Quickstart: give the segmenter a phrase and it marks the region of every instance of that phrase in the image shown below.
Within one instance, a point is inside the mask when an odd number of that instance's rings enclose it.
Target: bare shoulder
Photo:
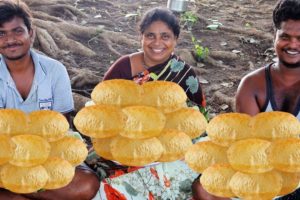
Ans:
[[[238,87],[238,89],[236,95],[236,111],[253,115],[257,114],[260,111],[264,104],[266,99],[266,88],[265,73],[265,69],[266,68],[262,67],[248,74],[244,77],[242,79]]]
[[[261,97],[264,98],[266,89],[265,70],[264,66],[248,74],[242,78],[237,90],[237,98],[242,98],[246,97],[259,98]]]
[[[241,80],[240,85],[239,83],[239,88],[246,88],[256,90],[260,90],[260,89],[264,90],[265,86],[265,68],[263,67],[260,68],[244,76]]]
[[[143,52],[136,52],[129,55],[130,60],[131,59],[141,59],[143,55]]]

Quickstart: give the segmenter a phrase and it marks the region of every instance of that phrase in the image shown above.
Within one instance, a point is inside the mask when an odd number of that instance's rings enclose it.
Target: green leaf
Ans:
[[[195,37],[193,35],[192,37],[192,42],[195,43],[196,41]]]
[[[200,112],[203,114],[207,121],[209,121],[209,114],[208,110],[204,107],[200,107]]]

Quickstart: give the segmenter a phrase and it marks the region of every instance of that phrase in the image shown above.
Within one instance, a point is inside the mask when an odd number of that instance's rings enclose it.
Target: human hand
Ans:
[[[230,198],[228,198],[218,197],[207,192],[202,186],[200,182],[199,178],[196,178],[193,183],[192,186],[192,188],[193,200],[230,200]]]

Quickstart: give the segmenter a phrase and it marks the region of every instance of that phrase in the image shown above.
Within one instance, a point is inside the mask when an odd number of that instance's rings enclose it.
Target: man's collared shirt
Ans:
[[[68,113],[74,109],[74,105],[72,95],[70,80],[67,71],[63,64],[58,61],[37,53],[32,50],[31,49],[30,53],[34,63],[35,71],[34,77],[30,92],[27,98],[24,100],[17,89],[14,81],[11,76],[9,72],[6,64],[1,54],[0,57],[0,108],[13,108],[22,110],[28,113],[35,110],[54,110],[63,113]]]

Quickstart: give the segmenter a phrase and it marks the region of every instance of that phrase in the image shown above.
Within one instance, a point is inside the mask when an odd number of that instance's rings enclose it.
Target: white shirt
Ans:
[[[13,108],[22,110],[27,113],[36,110],[54,110],[62,113],[66,113],[71,111],[74,109],[74,105],[72,95],[70,80],[68,75],[66,69],[63,64],[58,61],[37,53],[32,50],[31,49],[30,53],[34,63],[35,71],[34,77],[30,92],[27,98],[24,100],[17,89],[14,81],[11,76],[9,72],[6,64],[1,54],[0,57],[0,108]]]

